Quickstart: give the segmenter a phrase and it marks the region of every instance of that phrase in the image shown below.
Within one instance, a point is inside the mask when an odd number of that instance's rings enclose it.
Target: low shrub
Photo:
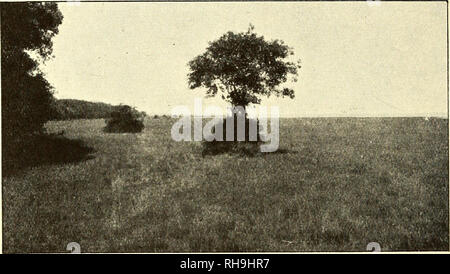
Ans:
[[[111,112],[111,118],[107,120],[107,124],[103,131],[110,133],[136,133],[141,132],[144,128],[143,115],[134,108],[126,105],[120,105],[118,110]]]
[[[213,140],[211,141],[203,140],[202,143],[203,150],[202,155],[214,155],[224,153],[235,153],[248,155],[252,156],[259,152],[259,147],[262,143],[261,132],[262,128],[259,122],[245,117],[245,123],[244,140],[238,142],[238,121],[236,117],[233,119],[229,119],[232,117],[228,117],[216,124],[211,133],[212,136],[216,133],[214,129],[222,127],[223,131],[223,136],[222,141],[218,140]],[[226,137],[227,135],[227,122],[230,122],[233,121],[233,137],[232,141],[227,141]],[[256,124],[256,136],[251,136],[250,132],[250,128],[251,122]]]

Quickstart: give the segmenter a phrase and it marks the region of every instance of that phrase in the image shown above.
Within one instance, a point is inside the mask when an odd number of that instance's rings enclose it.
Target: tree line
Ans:
[[[107,119],[112,118],[113,114],[121,110],[123,105],[113,105],[105,103],[99,102],[91,102],[82,100],[70,99],[55,99],[52,105],[53,111],[53,115],[51,116],[51,120],[61,120],[84,119]],[[146,116],[146,114],[135,109],[130,107],[130,111],[135,113],[135,115]]]

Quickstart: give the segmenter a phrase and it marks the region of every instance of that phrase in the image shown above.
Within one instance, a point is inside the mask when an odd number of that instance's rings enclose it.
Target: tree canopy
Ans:
[[[58,26],[62,23],[63,17],[56,3],[41,2],[43,3],[30,2],[26,3],[1,3],[1,58],[2,102],[2,127],[3,137],[9,137],[14,138],[21,135],[32,133],[40,129],[43,125],[52,115],[51,103],[53,99],[51,87],[38,67],[38,61],[30,56],[29,52],[34,52],[37,57],[43,60],[50,58],[52,51],[52,37],[58,33]]]
[[[208,97],[214,97],[219,93],[223,99],[235,106],[246,107],[250,104],[260,104],[262,96],[268,96],[272,95],[294,98],[294,89],[278,87],[292,76],[292,81],[297,81],[297,71],[300,67],[299,62],[287,61],[288,57],[294,54],[292,49],[286,45],[280,40],[266,41],[263,36],[259,36],[254,32],[254,28],[251,24],[248,31],[239,33],[228,32],[215,41],[211,42],[204,53],[196,57],[188,63],[190,70],[188,77],[189,89],[204,87]]]

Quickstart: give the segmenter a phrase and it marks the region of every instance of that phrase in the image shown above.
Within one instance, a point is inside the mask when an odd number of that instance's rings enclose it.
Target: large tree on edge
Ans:
[[[30,134],[40,129],[45,122],[49,119],[51,114],[52,88],[38,67],[38,62],[29,56],[29,52],[34,52],[37,57],[45,61],[51,57],[52,49],[52,37],[58,33],[58,27],[62,22],[63,17],[56,4],[46,2],[36,3],[1,3],[0,7],[1,13],[1,69],[2,91],[2,129],[3,136],[14,136]]]
[[[31,51],[37,58],[44,61],[52,57],[52,37],[58,33],[58,26],[62,23],[63,17],[56,3],[44,2],[27,2],[23,3],[0,3],[1,21],[1,85],[2,107],[2,143],[4,160],[8,160],[10,153],[21,149],[20,143],[27,142],[27,137],[41,130],[45,122],[49,120],[54,113],[51,106],[53,99],[52,88],[39,69],[38,61],[30,56]]]

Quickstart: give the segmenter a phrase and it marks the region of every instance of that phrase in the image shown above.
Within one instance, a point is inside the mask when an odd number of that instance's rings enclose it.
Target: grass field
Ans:
[[[79,242],[82,252],[179,252],[234,251],[365,251],[368,242],[379,242],[383,251],[427,250],[449,250],[448,189],[448,120],[413,118],[344,118],[280,119],[280,152],[251,156],[232,154],[202,156],[202,145],[197,142],[173,142],[169,133],[174,120],[162,118],[147,120],[144,132],[139,134],[103,134],[104,120],[83,120],[51,122],[46,125],[49,132],[63,131],[68,140],[62,150],[49,149],[54,157],[42,154],[43,164],[34,164],[12,175],[3,178],[3,252],[66,252],[68,242]]]

